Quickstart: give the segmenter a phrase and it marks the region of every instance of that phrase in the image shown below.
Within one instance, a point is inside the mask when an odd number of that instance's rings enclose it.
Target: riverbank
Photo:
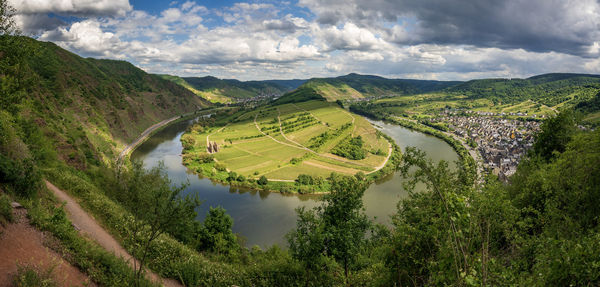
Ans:
[[[477,152],[468,148],[467,144],[456,138],[452,135],[422,124],[414,120],[407,119],[392,115],[383,116],[363,109],[359,107],[351,106],[351,111],[367,117],[388,122],[402,126],[406,128],[424,133],[438,138],[449,144],[459,156],[459,162],[466,176],[464,178],[474,184],[478,184],[483,177],[483,170],[479,167],[475,158],[478,157]]]
[[[244,188],[253,190],[279,193],[286,194],[326,194],[330,192],[330,186],[328,178],[313,177],[308,175],[303,176],[302,179],[290,180],[280,180],[280,179],[261,181],[261,177],[245,177],[229,170],[215,161],[200,162],[195,158],[191,156],[186,156],[184,149],[183,154],[182,163],[187,169],[195,174],[209,179],[214,182],[240,188]],[[389,152],[384,164],[372,171],[367,173],[360,172],[354,175],[360,179],[365,181],[369,185],[397,171],[401,161],[401,150],[391,137],[383,133],[382,135],[390,145]]]
[[[252,110],[244,110],[200,120],[186,131],[181,137],[183,165],[190,171],[216,182],[232,186],[288,194],[322,194],[330,191],[329,180],[333,174],[355,176],[370,183],[393,173],[400,164],[401,151],[392,138],[377,130],[363,117],[353,115],[332,104],[311,101],[307,102],[265,107]]]
[[[455,150],[459,157],[460,163],[462,167],[468,176],[468,180],[475,182],[479,178],[481,178],[481,172],[477,167],[477,163],[473,156],[472,152],[477,152],[471,150],[466,147],[466,144],[446,133],[425,125],[418,123],[418,122],[398,117],[392,117],[394,118],[384,119],[384,120],[407,128],[440,138],[451,146]]]
[[[149,138],[156,133],[169,125],[179,122],[192,119],[205,114],[211,111],[219,109],[217,108],[210,108],[206,109],[198,110],[194,112],[172,117],[173,118],[166,119],[160,122],[153,125],[140,134],[138,138],[124,148],[119,155],[116,161],[118,166],[122,163],[123,159],[129,156],[137,147],[143,143]]]

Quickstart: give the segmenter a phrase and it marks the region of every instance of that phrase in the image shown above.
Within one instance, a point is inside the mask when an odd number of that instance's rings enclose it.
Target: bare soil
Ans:
[[[53,278],[58,284],[58,286],[95,286],[87,276],[76,267],[63,259],[61,255],[47,247],[57,242],[50,234],[38,230],[30,224],[29,220],[26,216],[26,209],[14,209],[13,213],[15,221],[1,228],[0,241],[0,286],[11,286],[13,279],[17,272],[17,264],[23,265],[34,266],[41,270],[47,270],[54,268],[52,274]]]

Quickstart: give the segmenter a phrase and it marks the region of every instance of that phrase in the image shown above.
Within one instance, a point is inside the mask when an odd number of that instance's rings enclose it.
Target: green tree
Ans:
[[[366,186],[352,176],[344,176],[333,174],[329,179],[331,183],[331,193],[324,196],[322,205],[312,210],[297,209],[298,216],[297,227],[287,236],[293,258],[303,263],[309,271],[314,271],[317,264],[327,259],[326,257],[332,258],[343,266],[345,278],[348,280],[350,268],[355,261],[357,256],[364,244],[366,233],[371,224],[364,212],[362,199]]]
[[[224,208],[220,207],[214,208],[211,206],[204,221],[202,230],[199,236],[200,246],[200,250],[208,250],[219,253],[231,252],[239,247],[236,240],[236,236],[232,233],[233,220],[226,212]]]
[[[195,214],[194,209],[201,204],[197,198],[179,196],[186,186],[174,187],[164,172],[164,165],[161,164],[157,167],[150,170],[145,170],[140,162],[133,162],[131,170],[122,170],[118,177],[118,190],[115,194],[118,201],[128,209],[132,214],[129,240],[133,240],[135,248],[134,252],[140,264],[136,267],[136,284],[140,281],[152,243],[162,234],[166,232],[171,232],[182,218],[189,218],[191,214]]]
[[[16,10],[14,7],[10,6],[7,0],[0,0],[0,36],[5,35],[14,35],[19,33],[14,17],[16,14]]]
[[[575,113],[571,111],[564,111],[557,115],[557,116],[546,119],[542,125],[540,131],[536,136],[536,140],[533,147],[533,153],[548,161],[553,157],[553,153],[557,152],[561,153],[565,151],[567,143],[568,143],[576,130],[576,122],[577,122]]]
[[[258,180],[257,182],[259,185],[263,185],[264,186],[268,184],[268,178],[267,180],[266,176],[262,175]]]
[[[330,179],[332,192],[324,196],[324,200],[327,205],[323,208],[322,217],[324,226],[325,242],[327,249],[327,254],[332,256],[343,265],[344,269],[345,277],[348,278],[350,265],[354,262],[364,241],[367,230],[370,226],[370,222],[365,214],[362,199],[366,186],[360,182],[354,177],[337,175],[333,174]]]

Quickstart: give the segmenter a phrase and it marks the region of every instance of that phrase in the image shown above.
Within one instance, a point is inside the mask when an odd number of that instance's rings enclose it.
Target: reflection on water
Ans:
[[[182,165],[181,156],[182,146],[180,142],[180,137],[192,121],[188,121],[173,124],[158,132],[137,148],[132,154],[132,159],[143,161],[145,167],[150,168],[158,165],[160,161],[164,162],[167,173],[173,183],[178,185],[189,181],[189,186],[183,191],[183,195],[195,193],[205,202],[197,209],[199,215],[198,219],[202,221],[210,207],[223,206],[234,220],[233,231],[245,237],[248,246],[257,245],[265,247],[275,244],[286,246],[284,235],[295,226],[296,215],[294,210],[299,207],[311,208],[318,205],[318,195],[287,195],[227,186],[189,172],[186,167]],[[377,222],[385,224],[391,223],[389,217],[395,212],[398,201],[408,195],[402,187],[403,180],[399,174],[393,174],[381,179],[369,187],[363,198],[367,215],[371,218],[375,217]],[[407,146],[415,146],[427,152],[428,156],[435,161],[444,160],[453,162],[458,159],[457,155],[448,144],[436,138],[398,126],[376,121],[372,121],[382,131],[391,136],[403,150]]]

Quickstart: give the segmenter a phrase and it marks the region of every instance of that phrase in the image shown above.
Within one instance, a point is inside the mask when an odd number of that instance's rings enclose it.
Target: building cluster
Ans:
[[[533,145],[535,135],[539,130],[539,122],[533,121],[525,121],[495,117],[488,115],[479,115],[474,113],[468,116],[447,113],[442,116],[437,118],[436,121],[447,123],[449,128],[457,135],[465,139],[469,142],[474,142],[482,158],[484,168],[491,170],[494,174],[498,175],[500,179],[505,180],[510,176],[515,173],[519,161]]]

